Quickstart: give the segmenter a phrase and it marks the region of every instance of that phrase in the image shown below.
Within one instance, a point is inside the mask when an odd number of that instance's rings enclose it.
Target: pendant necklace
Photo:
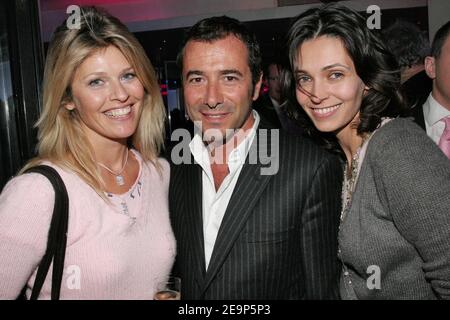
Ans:
[[[112,170],[103,164],[99,162],[96,163],[105,169],[110,173],[115,176],[115,180],[117,184],[117,185],[122,186],[126,183],[122,174],[124,171],[126,167],[128,159],[128,153],[129,155],[128,148],[126,150],[126,155],[125,162],[123,166],[119,172],[117,173]]]
[[[360,144],[352,158],[351,164],[347,164],[344,168],[344,175],[342,193],[342,208],[340,218],[341,222],[343,221],[346,214],[349,209],[351,202],[352,197],[355,187],[359,171],[360,154],[364,144],[370,137],[372,133],[364,135]],[[350,171],[348,174],[348,169]]]

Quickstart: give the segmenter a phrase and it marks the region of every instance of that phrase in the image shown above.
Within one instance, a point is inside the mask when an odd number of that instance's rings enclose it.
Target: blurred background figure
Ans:
[[[415,115],[416,121],[425,129],[432,140],[437,144],[450,160],[450,20],[438,30],[434,38],[432,45],[431,56],[425,58],[425,63],[426,73],[432,80],[432,91],[422,108],[417,108]]]
[[[398,20],[382,31],[382,35],[387,46],[396,58],[400,68],[401,74],[401,90],[404,96],[406,105],[408,109],[418,106],[420,107],[425,101],[431,91],[431,81],[425,72],[424,59],[430,53],[430,48],[427,33],[414,24],[404,20]]]
[[[281,129],[293,135],[301,135],[303,132],[298,124],[288,116],[287,109],[288,100],[286,98],[287,93],[282,81],[286,70],[289,65],[287,60],[285,63],[280,59],[274,59],[269,61],[264,69],[263,78],[264,86],[267,87],[267,92],[262,92],[259,98],[254,102],[253,107],[260,114],[262,123],[264,123],[268,126]]]
[[[268,67],[266,71],[267,71],[267,77],[266,75],[269,91],[269,96],[274,106],[280,106],[282,103],[281,91],[280,82],[280,76],[281,64],[277,63],[271,63]]]
[[[280,80],[280,75],[281,65],[276,59],[268,62],[263,72],[263,78],[264,86],[268,91],[261,94],[257,101],[254,102],[253,108],[258,111],[261,117],[261,121],[271,127],[281,129],[282,127],[280,120],[280,106],[282,102]]]

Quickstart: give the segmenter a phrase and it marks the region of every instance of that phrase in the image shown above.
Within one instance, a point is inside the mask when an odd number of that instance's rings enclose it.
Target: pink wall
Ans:
[[[186,16],[194,16],[204,14],[208,14],[221,13],[229,11],[251,10],[277,7],[277,0],[205,0],[133,0],[129,1],[121,0],[40,0],[41,16],[41,24],[44,41],[48,39],[55,28],[67,17],[66,8],[71,5],[97,5],[105,8],[112,14],[120,18],[123,22],[127,24],[146,21],[167,19]]]

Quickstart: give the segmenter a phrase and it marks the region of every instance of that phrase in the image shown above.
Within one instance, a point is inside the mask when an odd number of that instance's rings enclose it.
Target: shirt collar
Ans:
[[[280,102],[279,104],[278,101],[273,98],[269,95],[269,97],[275,109],[279,107],[280,106]]]
[[[450,110],[448,110],[441,105],[436,101],[432,95],[432,93],[431,92],[426,102],[423,107],[424,115],[425,120],[428,126],[432,126],[438,122],[445,117],[450,116]]]

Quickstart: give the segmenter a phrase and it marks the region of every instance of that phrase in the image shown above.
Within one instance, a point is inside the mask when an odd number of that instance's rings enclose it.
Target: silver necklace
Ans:
[[[347,173],[349,169],[349,165],[347,163],[344,168],[344,182],[342,186],[342,198],[341,223],[344,219],[346,214],[350,207],[352,200],[353,193],[355,190],[356,181],[358,177],[360,156],[361,150],[364,144],[370,137],[372,134],[371,132],[363,137],[360,145],[352,157],[352,161],[350,165],[350,177]]]
[[[367,134],[369,135],[364,136],[362,140],[361,144],[357,149],[355,153],[352,157],[352,160],[350,166],[346,165],[344,168],[344,179],[342,191],[343,199],[342,208],[340,218],[341,222],[343,221],[346,214],[351,204],[352,197],[354,190],[359,171],[359,166],[360,156],[361,150],[364,144],[369,138],[372,134]],[[347,174],[349,168],[350,170],[350,174]]]
[[[115,178],[117,185],[122,186],[126,183],[122,174],[124,171],[127,164],[129,151],[128,152],[128,147],[126,150],[126,156],[124,164],[120,171],[117,173],[112,170],[103,164],[99,162],[96,163],[105,169],[110,173],[115,176]]]
[[[344,168],[344,179],[342,192],[343,198],[342,208],[340,218],[342,222],[349,208],[356,180],[357,174],[358,176],[358,171],[359,155],[361,148],[359,147],[354,155],[353,155],[350,167],[350,178],[347,173],[348,171],[348,164]]]

